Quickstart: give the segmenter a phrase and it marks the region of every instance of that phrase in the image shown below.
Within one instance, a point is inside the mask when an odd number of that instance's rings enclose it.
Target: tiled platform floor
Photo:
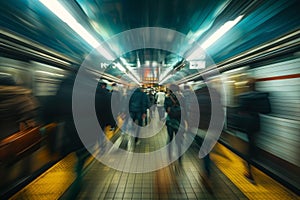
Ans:
[[[181,166],[176,162],[165,168],[154,172],[146,173],[127,173],[115,170],[108,167],[96,160],[89,160],[90,165],[86,169],[81,188],[76,187],[76,184],[71,185],[75,178],[75,174],[73,169],[76,161],[74,154],[71,154],[64,159],[15,195],[10,199],[298,199],[300,198],[255,168],[256,186],[249,182],[243,176],[244,165],[241,159],[218,143],[211,154],[213,162],[212,168],[211,191],[207,187],[201,176],[203,172],[202,165],[202,161],[198,159],[198,145],[194,143],[184,156],[183,161]],[[73,196],[76,192],[77,196]]]
[[[184,155],[182,166],[177,162],[176,162],[169,166],[158,171],[146,173],[129,173],[118,171],[108,167],[97,161],[93,163],[89,170],[83,178],[83,183],[77,196],[76,199],[159,199],[248,199],[227,177],[223,175],[221,171],[213,165],[212,169],[211,190],[207,188],[202,179],[201,174],[203,173],[202,166],[202,161],[197,158],[197,146],[195,143],[190,150]],[[66,194],[61,199],[68,199],[72,193],[77,192],[78,188],[72,186]]]
[[[14,195],[11,199],[106,199],[190,199],[299,199],[299,197],[264,174],[257,169],[254,170],[256,184],[252,184],[243,176],[244,168],[243,161],[237,156],[220,144],[216,145],[211,153],[212,163],[212,176],[209,182],[204,181],[203,176],[203,161],[198,158],[199,146],[195,141],[184,155],[181,166],[177,161],[162,169],[146,173],[129,173],[113,169],[92,158],[87,161],[81,184],[76,184],[75,179],[74,166],[76,158],[73,152],[50,169],[41,176]],[[147,139],[141,139],[141,143],[135,147],[132,151],[137,152],[150,152],[160,148],[166,144],[167,134],[164,127],[159,134]],[[115,144],[125,149],[123,140],[117,135]],[[142,161],[141,165],[150,161]]]

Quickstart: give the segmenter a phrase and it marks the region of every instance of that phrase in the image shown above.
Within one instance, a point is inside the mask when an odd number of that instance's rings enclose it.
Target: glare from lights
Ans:
[[[46,64],[33,61],[31,62],[34,63],[40,66],[49,68],[60,71],[65,71],[62,69],[57,67],[51,66]]]
[[[193,60],[204,60],[206,56],[204,55],[206,55],[205,52],[202,47],[199,46],[196,50],[191,53],[191,55],[187,56],[186,60],[190,61]]]
[[[136,53],[137,59],[137,66],[138,68],[142,66],[141,65],[139,57],[138,52]]]
[[[120,58],[120,59],[124,65],[125,63],[126,65],[127,61],[125,58],[121,57]]]
[[[201,46],[203,49],[207,49],[210,46],[217,40],[227,32],[240,21],[243,17],[243,15],[238,16],[235,20],[226,22],[225,24],[221,26],[218,30],[205,41]]]
[[[126,73],[126,70],[119,62],[114,65],[115,66],[121,71],[125,73]]]
[[[128,69],[128,66],[124,67],[123,65],[118,62],[119,63],[114,64],[114,67],[115,65],[118,69],[126,74],[127,74],[127,76],[139,85],[140,85],[140,80],[135,72],[135,71]],[[122,63],[126,65],[125,63],[127,63],[127,61],[122,57],[120,57],[120,59]],[[127,73],[128,72],[130,73]]]
[[[174,69],[172,67],[168,67],[163,73],[160,77],[160,81],[161,81],[166,78],[164,77],[167,76],[168,73],[172,70]]]
[[[226,22],[224,25],[223,25],[212,35],[200,46],[194,50],[191,54],[192,55],[187,56],[186,60],[202,59],[203,55],[205,59],[205,52],[204,50],[208,48],[210,46],[222,36],[227,32],[240,21],[243,17],[243,15],[238,16],[235,20]]]
[[[55,73],[51,73],[51,72],[36,70],[38,71],[34,71],[36,72],[45,74],[55,76],[63,77],[65,75]]]
[[[0,75],[2,75],[9,76],[7,75],[11,76],[12,75],[8,73],[4,73],[0,72]]]
[[[128,63],[126,59],[122,57],[120,57],[120,59],[123,64],[124,65],[128,68],[132,67],[131,66],[131,65],[135,65],[133,64]]]
[[[137,73],[134,71],[130,71],[130,72],[135,79],[139,82],[140,82],[140,78],[139,78]]]
[[[137,66],[138,68],[142,66],[141,65],[139,58],[137,61]]]
[[[248,69],[249,67],[250,66],[245,66],[243,67],[242,67],[234,69],[227,71],[224,72],[224,74],[240,73],[241,73]]]
[[[112,55],[108,53],[106,49],[101,46],[99,46],[99,48],[98,46],[96,50],[100,53],[100,54],[104,56],[104,58],[105,58],[110,61],[115,60],[115,59]]]
[[[152,62],[152,67],[157,67],[158,65],[159,64],[155,61]]]
[[[136,83],[139,85],[141,85],[135,77],[131,74],[128,74],[126,75]]]
[[[102,79],[103,82],[109,85],[113,83],[105,79]]]
[[[172,74],[170,74],[166,76],[163,80],[159,82],[159,85],[161,85],[166,82],[170,77],[171,79]]]
[[[78,34],[90,45],[94,48],[98,48],[101,44],[79,23],[77,21],[60,3],[56,0],[38,0],[44,5],[58,17],[64,22]],[[98,50],[100,54],[101,54],[108,60],[114,60],[113,56],[112,56],[103,48],[102,48]]]

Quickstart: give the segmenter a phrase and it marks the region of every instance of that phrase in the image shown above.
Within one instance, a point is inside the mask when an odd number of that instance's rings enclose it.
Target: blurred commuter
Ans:
[[[122,91],[120,102],[119,101],[120,107],[120,115],[121,120],[119,125],[121,125],[121,138],[122,144],[126,145],[125,146],[125,148],[129,148],[128,143],[129,136],[128,135],[128,130],[131,125],[128,124],[130,119],[129,108],[130,91],[129,90],[124,88],[123,93]]]
[[[135,139],[135,144],[139,144],[140,142],[140,140],[138,139],[140,131],[140,127],[143,126],[143,121],[147,115],[148,102],[148,98],[146,94],[139,88],[137,88],[133,93],[129,101],[129,110],[130,116],[134,122],[138,125],[136,132]]]
[[[117,117],[121,114],[121,110],[122,104],[120,104],[120,102],[122,99],[122,93],[120,92],[118,87],[116,83],[113,83],[112,85],[112,89],[110,90],[111,96],[111,107],[113,107],[115,112],[116,112],[115,115],[116,119],[113,121],[111,121],[111,129],[113,132],[116,128],[117,124]]]
[[[0,129],[1,131],[0,140],[6,138],[14,133],[35,127],[40,124],[39,119],[39,110],[40,106],[36,98],[32,94],[31,90],[18,85],[15,81],[12,75],[4,73],[0,73]]]
[[[185,85],[182,93],[183,97],[184,105],[187,121],[191,123],[189,125],[188,123],[188,128],[187,132],[189,133],[193,133],[192,128],[197,128],[197,125],[194,119],[198,117],[195,116],[197,113],[192,109],[196,108],[198,103],[192,91],[190,86],[189,85]]]
[[[107,131],[105,130],[108,126],[113,127],[115,124],[116,123],[112,113],[111,106],[112,95],[111,94],[107,88],[107,84],[101,80],[98,83],[97,89],[96,90],[95,101],[95,105],[97,117],[103,132]]]
[[[249,179],[252,182],[254,182],[253,172],[252,174],[251,166],[253,163],[254,156],[256,155],[256,146],[255,142],[257,134],[260,129],[260,120],[259,113],[267,114],[271,111],[270,104],[268,97],[268,93],[256,91],[255,84],[255,79],[251,78],[247,81],[246,85],[248,88],[248,92],[243,93],[238,96],[239,108],[239,119],[241,120],[239,123],[240,129],[246,133],[248,140],[248,150],[246,160],[247,163],[246,168],[245,177]]]
[[[202,181],[207,190],[212,194],[211,177],[211,166],[212,162],[210,156],[210,150],[216,138],[215,137],[219,130],[216,130],[214,125],[211,126],[209,125],[217,122],[211,122],[212,112],[212,99],[216,106],[221,108],[221,97],[220,93],[216,87],[206,86],[197,91],[196,97],[197,96],[200,113],[200,120],[198,126],[200,135],[202,142],[206,139],[206,144],[201,143],[201,148],[203,152],[198,152],[205,155],[202,159],[204,173],[201,175]]]
[[[142,124],[146,126],[150,121],[150,111],[151,105],[150,98],[148,94],[148,92],[144,91],[144,92],[146,95],[147,105],[146,116],[144,120],[144,124]]]
[[[180,127],[181,117],[185,117],[186,116],[182,115],[184,110],[184,106],[180,105],[180,101],[183,102],[177,98],[182,98],[182,95],[180,94],[179,87],[176,85],[170,85],[170,86],[168,90],[168,97],[165,99],[164,104],[164,108],[166,109],[167,115],[166,122],[168,137],[167,143],[168,143],[172,142],[174,135],[175,137],[175,142],[177,149],[178,154],[176,155],[181,155],[181,147],[182,145],[183,139],[180,135],[176,137]],[[173,148],[170,147],[172,146],[170,143],[169,154],[170,159],[172,158],[172,154]],[[181,165],[182,157],[182,156],[179,156],[179,162]]]
[[[162,90],[160,90],[156,95],[155,97],[156,101],[156,103],[159,115],[159,120],[162,120],[164,118],[165,114],[164,102],[165,100],[165,92]]]
[[[154,114],[155,110],[155,105],[154,107],[155,103],[155,97],[151,89],[148,93],[147,93],[150,105],[149,106],[149,112],[150,118],[152,118]]]
[[[116,126],[116,121],[114,118],[112,111],[112,100],[112,94],[107,88],[107,84],[101,80],[100,80],[97,87],[95,97],[95,105],[97,118],[101,128],[104,134],[99,134],[99,142],[100,152],[102,155],[106,153],[108,149],[107,148],[107,139],[106,137],[109,132],[110,131],[114,131],[114,126]],[[118,104],[120,103],[119,101]]]
[[[120,108],[120,115],[123,121],[122,127],[122,131],[125,132],[127,131],[127,127],[129,118],[130,117],[129,112],[129,106],[130,94],[130,90],[128,89],[124,89],[122,94],[121,97],[119,104],[121,105]]]
[[[205,136],[206,136],[210,121],[211,115],[211,100],[209,92],[208,87],[205,87],[198,91],[197,96],[198,101],[199,105],[200,115],[200,121],[198,126],[202,131],[205,135],[201,135],[201,140],[203,141]],[[211,174],[211,163],[210,154],[208,153],[207,155],[203,157],[203,164],[204,174],[202,174],[202,180],[204,184],[204,185],[210,192],[211,188],[211,184],[210,180]]]
[[[63,147],[62,151],[64,155],[75,151],[77,159],[77,162],[75,166],[75,171],[77,175],[76,183],[79,185],[81,184],[82,172],[84,164],[86,160],[90,154],[82,142],[77,132],[74,121],[72,111],[72,95],[73,87],[76,75],[72,74],[62,81],[59,89],[56,96],[57,110],[57,117],[60,123],[63,123],[64,132],[63,133]]]

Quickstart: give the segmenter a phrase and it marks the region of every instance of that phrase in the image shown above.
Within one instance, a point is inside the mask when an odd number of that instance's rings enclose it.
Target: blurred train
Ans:
[[[300,185],[300,158],[298,154],[300,149],[300,55],[298,47],[283,51],[279,54],[275,51],[268,52],[267,57],[264,51],[259,52],[255,59],[239,63],[235,61],[229,62],[220,67],[221,74],[217,77],[212,77],[210,81],[222,81],[224,89],[223,104],[226,115],[225,125],[220,140],[224,144],[240,155],[244,156],[244,148],[247,143],[247,139],[244,133],[231,125],[228,119],[231,110],[238,107],[237,95],[247,90],[245,83],[249,77],[257,79],[257,91],[268,92],[272,110],[270,114],[260,114],[261,127],[257,140],[257,146],[260,150],[256,160],[256,166],[264,170],[293,189],[299,191]],[[39,115],[36,126],[32,129],[25,131],[17,131],[20,125],[16,123],[12,132],[1,133],[0,150],[1,195],[5,193],[15,186],[19,184],[33,174],[37,174],[53,164],[63,156],[59,151],[59,146],[62,139],[61,126],[51,113],[55,111],[55,107],[48,108],[49,104],[53,100],[61,82],[65,78],[72,72],[66,68],[31,60],[20,60],[17,55],[8,57],[4,55],[0,59],[0,74],[11,76],[17,85],[29,89],[37,100],[39,105]],[[205,87],[205,83],[198,76],[185,82],[192,81],[191,86],[197,95],[210,95],[202,92]],[[0,130],[5,130],[2,126]],[[12,148],[17,146],[21,148]],[[289,42],[277,46],[284,45]]]
[[[11,192],[15,188],[19,187],[31,180],[60,159],[62,155],[55,154],[53,144],[57,141],[53,141],[57,127],[56,121],[49,118],[43,109],[51,96],[55,94],[58,86],[61,80],[66,74],[64,70],[33,61],[22,61],[17,59],[13,59],[5,57],[0,57],[0,101],[1,107],[0,118],[0,128],[1,132],[0,139],[0,175],[1,179],[0,188],[1,196]]]
[[[300,145],[300,55],[298,49],[275,56],[267,56],[245,64],[239,64],[238,67],[223,71],[220,75],[211,78],[210,80],[223,93],[222,98],[223,106],[226,114],[224,128],[220,138],[219,142],[223,144],[242,157],[246,158],[248,142],[247,134],[236,124],[242,121],[235,122],[232,117],[240,106],[238,98],[240,94],[249,91],[249,87],[245,84],[251,79],[255,79],[256,91],[267,93],[271,109],[271,112],[265,114],[259,113],[260,122],[260,129],[256,136],[255,143],[258,150],[254,159],[255,165],[285,185],[288,185],[290,188],[299,193],[300,183],[300,159],[299,155]],[[209,92],[205,89],[206,83],[198,78],[195,79],[199,81],[192,81],[191,84],[196,94],[209,96]]]

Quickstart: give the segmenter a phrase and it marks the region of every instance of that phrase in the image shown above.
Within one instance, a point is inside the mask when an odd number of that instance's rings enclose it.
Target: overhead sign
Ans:
[[[192,60],[190,61],[189,62],[190,65],[189,66],[190,69],[204,69],[205,67],[205,61],[203,60]]]

